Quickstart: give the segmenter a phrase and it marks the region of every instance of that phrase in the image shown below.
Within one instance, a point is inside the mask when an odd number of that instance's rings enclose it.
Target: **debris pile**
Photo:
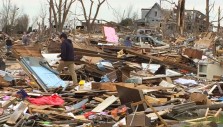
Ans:
[[[7,126],[31,126],[35,127],[46,126],[58,127],[63,126],[70,127],[113,126],[111,127],[128,126],[165,126],[169,127],[190,126],[216,126],[221,125],[223,102],[223,86],[223,75],[221,43],[218,43],[217,35],[210,33],[203,34],[202,38],[191,40],[181,37],[172,42],[158,43],[162,41],[155,41],[155,37],[145,36],[145,39],[152,39],[139,42],[135,45],[127,46],[119,41],[117,36],[113,28],[105,27],[104,32],[104,36],[100,35],[93,35],[89,37],[83,33],[68,36],[72,41],[74,47],[75,61],[75,72],[77,73],[79,83],[75,86],[72,82],[68,69],[64,68],[63,73],[59,74],[56,69],[60,60],[57,56],[60,52],[60,43],[57,44],[58,38],[49,39],[44,42],[35,42],[27,46],[22,45],[20,42],[14,44],[11,53],[11,57],[5,55],[5,51],[3,46],[1,50],[0,69],[0,96],[0,124]]]

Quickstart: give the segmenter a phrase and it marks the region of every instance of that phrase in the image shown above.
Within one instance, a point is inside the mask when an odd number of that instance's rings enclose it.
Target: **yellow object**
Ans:
[[[79,85],[81,86],[85,84],[85,80],[80,80]]]

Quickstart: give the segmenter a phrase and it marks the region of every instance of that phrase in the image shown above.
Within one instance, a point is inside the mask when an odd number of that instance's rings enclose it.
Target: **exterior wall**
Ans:
[[[151,10],[149,9],[141,9],[141,19],[145,19],[146,14]]]
[[[163,15],[162,12],[159,7],[155,6],[155,7],[151,9],[145,20],[146,20],[146,24],[150,26],[156,27],[160,27],[160,23],[161,23],[163,19]]]

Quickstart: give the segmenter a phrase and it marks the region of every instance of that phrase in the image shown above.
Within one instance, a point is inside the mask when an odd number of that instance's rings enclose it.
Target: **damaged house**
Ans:
[[[151,29],[162,29],[165,35],[170,35],[175,33],[177,29],[177,18],[176,9],[170,10],[161,8],[159,4],[157,3],[156,3],[150,8],[145,8],[141,9],[141,19],[138,20],[137,23],[138,26],[144,26]],[[194,33],[192,32],[198,33],[205,32],[207,28],[208,27],[204,25],[206,21],[206,15],[201,12],[197,10],[185,10],[185,20],[184,31],[187,33]],[[213,31],[213,26],[210,22],[209,31]]]
[[[163,13],[161,8],[159,4],[157,3],[156,3],[150,8],[145,8],[141,9],[141,20],[140,18],[137,22],[138,25],[143,26],[148,26],[149,28],[153,27],[151,28],[161,27],[162,25],[162,23],[164,19]]]

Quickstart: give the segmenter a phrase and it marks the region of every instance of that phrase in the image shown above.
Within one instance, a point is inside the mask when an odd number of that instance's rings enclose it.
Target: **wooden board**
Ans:
[[[154,113],[150,113],[146,115],[148,118],[152,118],[150,119],[152,120],[158,119],[158,116]],[[165,111],[161,111],[157,112],[160,116],[165,114],[168,113],[168,110],[163,110]]]
[[[9,106],[15,102],[16,101],[16,97],[10,97],[10,99],[5,102],[0,104],[0,107],[5,109],[9,107],[7,106]]]
[[[16,56],[18,58],[22,56],[31,56],[38,57],[42,57],[41,53],[39,49],[35,47],[26,46],[22,45],[13,45],[12,51]]]
[[[7,121],[7,123],[11,125],[15,125],[17,120],[20,118],[24,111],[27,107],[27,105],[26,104],[22,102],[23,103],[19,103],[19,106],[15,111],[10,117]]]
[[[121,104],[128,104],[136,102],[140,102],[140,101],[144,100],[144,96],[142,90],[140,90],[132,88],[125,87],[117,85],[116,88],[117,88],[119,99],[120,97]],[[139,104],[138,111],[145,111],[147,109],[147,105],[144,103],[140,105]]]
[[[113,95],[109,97],[105,99],[105,100],[92,110],[92,112],[102,112],[104,110],[110,105],[115,102],[118,98]]]
[[[116,86],[117,85],[123,86],[131,88],[134,88],[135,84],[134,86],[134,83],[103,83],[96,82],[92,83],[92,89],[97,89],[106,90],[113,91],[117,91]]]
[[[33,109],[30,111],[37,113],[44,114],[48,115],[51,114],[64,117],[65,118],[72,118],[72,117],[67,115],[66,113],[62,113],[57,111],[47,110]]]

